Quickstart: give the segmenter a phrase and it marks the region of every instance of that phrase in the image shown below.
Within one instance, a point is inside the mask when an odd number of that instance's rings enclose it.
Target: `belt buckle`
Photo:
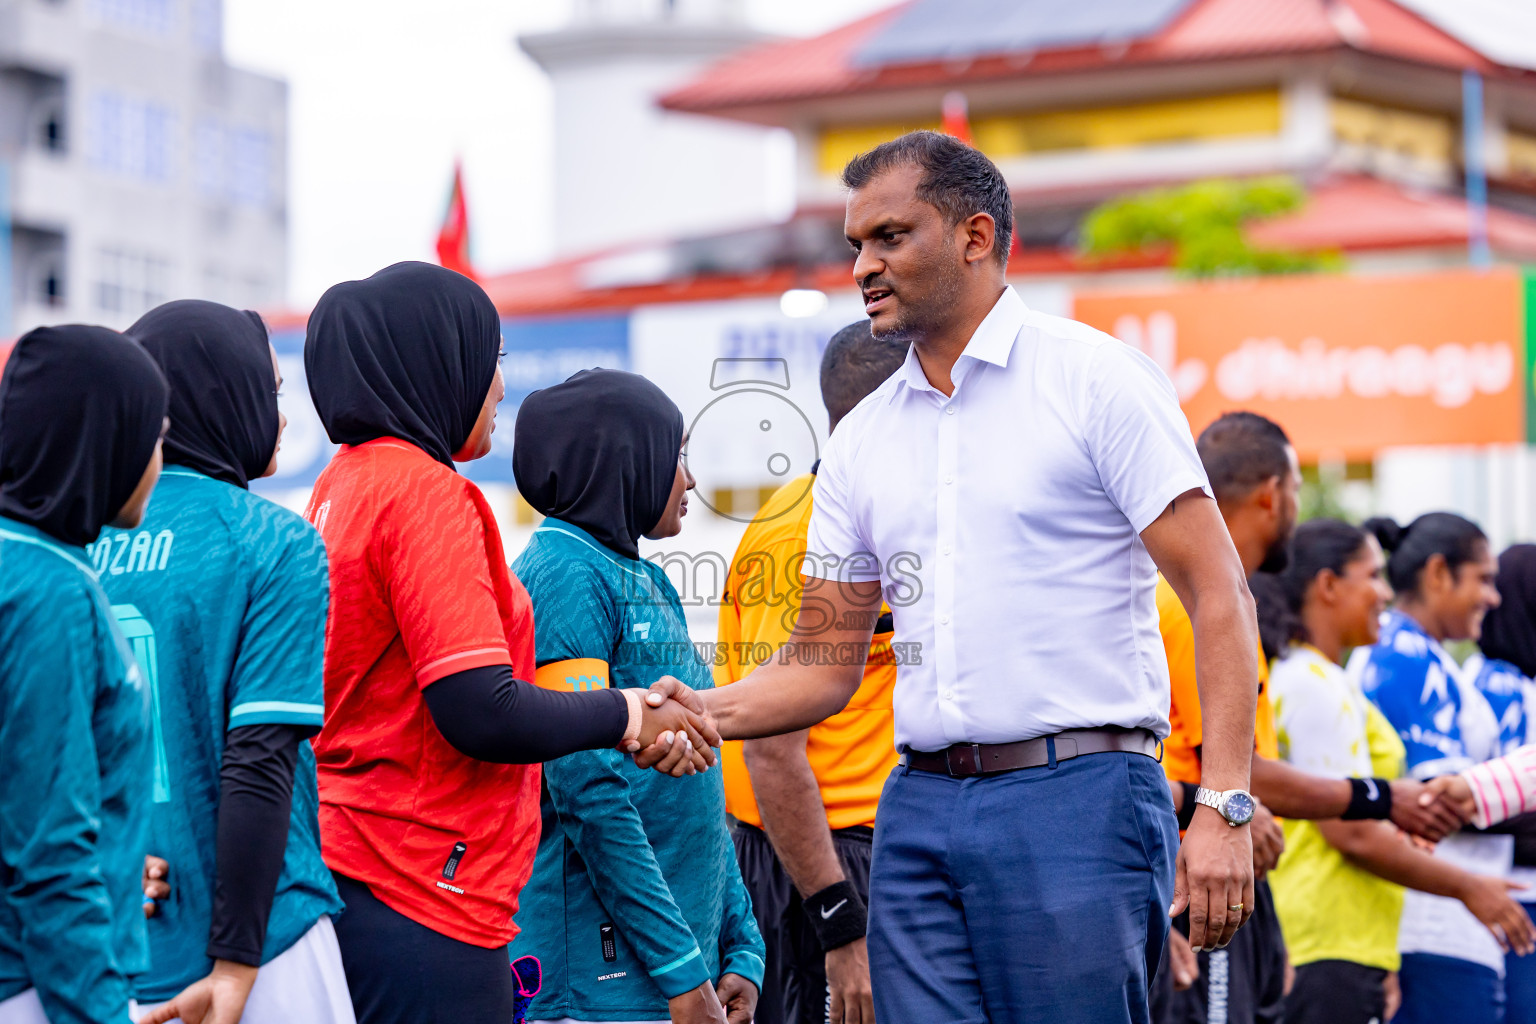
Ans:
[[[959,776],[979,774],[981,770],[981,757],[978,743],[977,744],[954,745],[947,749],[945,757],[948,770],[952,776]]]

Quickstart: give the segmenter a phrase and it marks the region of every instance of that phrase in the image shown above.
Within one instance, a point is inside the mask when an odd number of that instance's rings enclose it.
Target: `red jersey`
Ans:
[[[477,667],[510,665],[518,679],[534,678],[533,610],[526,592],[507,567],[496,522],[479,488],[410,443],[386,438],[342,449],[318,478],[306,515],[326,540],[331,590],[325,654],[325,722],[313,744],[318,766],[323,857],[329,868],[364,883],[386,905],[443,935],[491,949],[513,939],[517,895],[529,877],[539,836],[539,766],[498,765],[465,757],[436,728],[420,691],[445,676]]]

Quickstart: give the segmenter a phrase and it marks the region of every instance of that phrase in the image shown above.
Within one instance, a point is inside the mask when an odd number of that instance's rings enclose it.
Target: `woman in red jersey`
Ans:
[[[326,542],[332,584],[325,659],[325,723],[314,745],[318,766],[323,854],[347,906],[336,930],[359,1024],[504,1024],[512,1018],[514,988],[507,957],[518,893],[529,875],[540,831],[538,763],[583,749],[645,749],[644,765],[671,735],[684,734],[659,767],[680,774],[705,768],[714,759],[703,723],[673,701],[654,708],[618,689],[571,694],[534,688],[533,628],[530,598],[506,566],[497,526],[483,495],[451,465],[487,454],[501,385],[499,319],[484,290],[464,276],[427,264],[402,262],[363,280],[337,284],[323,296],[309,320],[304,359],[311,393],[331,440],[344,446],[317,481],[307,514]]]

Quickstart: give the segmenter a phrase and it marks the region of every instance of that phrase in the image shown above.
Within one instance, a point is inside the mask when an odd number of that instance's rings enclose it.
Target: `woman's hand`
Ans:
[[[258,968],[223,960],[216,960],[211,974],[193,983],[172,999],[140,1017],[137,1024],[163,1024],[179,1018],[184,1024],[239,1024],[248,998],[258,974]]]
[[[718,998],[726,1011],[728,1024],[751,1024],[760,993],[756,986],[745,978],[733,973],[726,973],[721,978],[716,990]]]
[[[1470,821],[1475,814],[1476,808],[1469,780],[1458,774],[1452,774],[1431,779],[1426,785],[1426,791],[1419,801],[1426,806],[1434,803],[1437,798],[1450,804],[1460,815],[1464,821]]]
[[[1536,950],[1536,929],[1525,909],[1508,895],[1510,891],[1525,889],[1524,885],[1489,876],[1470,874],[1459,897],[1471,913],[1492,932],[1504,950],[1524,956]]]
[[[669,1013],[672,1024],[727,1024],[727,1018],[716,990],[708,981],[696,988],[669,1000]]]
[[[142,885],[144,896],[143,912],[146,918],[154,917],[158,910],[158,902],[169,897],[171,889],[167,880],[169,865],[164,859],[146,854],[142,877]]]
[[[1169,967],[1172,973],[1174,991],[1184,991],[1190,989],[1198,979],[1200,974],[1198,959],[1185,936],[1176,929],[1170,928],[1168,937],[1169,949]]]

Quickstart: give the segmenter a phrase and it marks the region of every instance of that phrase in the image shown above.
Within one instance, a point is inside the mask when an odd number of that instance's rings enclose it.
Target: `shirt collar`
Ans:
[[[990,363],[999,367],[1006,367],[1010,354],[1029,311],[1027,306],[1012,286],[1007,286],[986,317],[973,334],[959,358]],[[898,387],[892,389],[890,401],[900,392],[902,383],[914,390],[935,390],[927,379],[918,356],[917,348],[914,344],[909,349],[906,360],[896,375]]]

